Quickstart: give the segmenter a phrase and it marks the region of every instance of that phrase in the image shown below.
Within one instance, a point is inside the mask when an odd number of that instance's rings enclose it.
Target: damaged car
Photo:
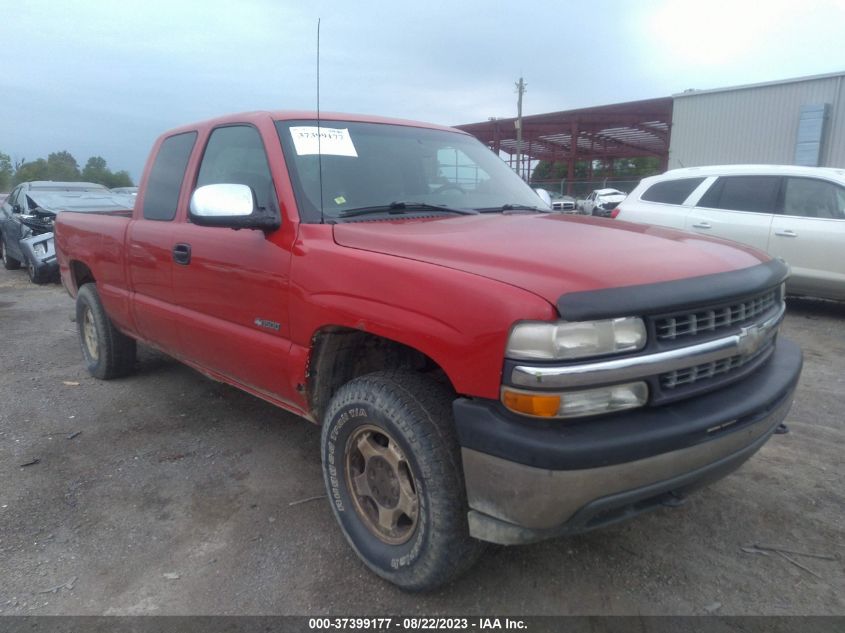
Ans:
[[[94,183],[74,182],[35,181],[19,184],[0,207],[0,253],[4,267],[9,270],[25,267],[33,283],[42,284],[57,279],[58,270],[53,237],[53,224],[57,213],[62,211],[79,212],[122,212],[131,213],[132,203],[127,197],[112,193],[106,187]]]
[[[592,191],[582,204],[583,214],[601,217],[610,217],[613,209],[622,201],[626,198],[627,194],[619,190],[610,188],[605,188]]]

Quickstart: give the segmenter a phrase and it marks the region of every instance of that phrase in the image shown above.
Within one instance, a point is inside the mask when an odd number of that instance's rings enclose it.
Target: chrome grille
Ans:
[[[730,304],[714,308],[706,308],[691,312],[655,318],[656,339],[664,341],[673,341],[682,337],[693,337],[704,333],[713,332],[752,320],[772,308],[779,299],[779,289],[774,289],[763,294]]]
[[[659,376],[660,384],[663,389],[670,390],[681,386],[694,384],[699,381],[719,376],[740,368],[772,350],[773,346],[771,342],[764,346],[754,354],[749,356],[736,355],[731,357],[718,360],[664,373]]]

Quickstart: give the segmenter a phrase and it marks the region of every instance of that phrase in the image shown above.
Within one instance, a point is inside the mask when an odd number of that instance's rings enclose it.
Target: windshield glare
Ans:
[[[320,222],[320,161],[322,165],[322,203],[324,218],[338,218],[344,211],[388,205],[395,202],[422,203],[462,209],[486,209],[512,205],[547,208],[543,202],[499,157],[473,137],[460,133],[399,125],[338,121],[322,121],[320,141],[321,161],[317,153],[317,124],[310,121],[280,121],[276,124],[303,221]]]

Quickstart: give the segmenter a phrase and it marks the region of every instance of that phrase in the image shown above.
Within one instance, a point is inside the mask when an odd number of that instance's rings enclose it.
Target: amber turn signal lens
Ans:
[[[559,395],[543,395],[517,392],[504,389],[502,393],[502,403],[510,410],[518,413],[541,417],[555,417],[558,413],[560,407],[561,399]]]

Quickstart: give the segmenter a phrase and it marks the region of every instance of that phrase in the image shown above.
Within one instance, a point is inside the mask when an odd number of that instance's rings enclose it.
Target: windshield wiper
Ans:
[[[501,206],[495,207],[480,208],[476,210],[481,213],[489,213],[522,210],[533,211],[543,213],[549,213],[550,211],[546,209],[540,209],[539,207],[531,205],[517,204],[508,203]]]
[[[337,216],[340,218],[347,218],[379,213],[400,214],[422,210],[468,215],[477,214],[476,210],[449,207],[445,205],[441,205],[419,202],[396,201],[386,205],[378,205],[347,210],[342,212]]]

